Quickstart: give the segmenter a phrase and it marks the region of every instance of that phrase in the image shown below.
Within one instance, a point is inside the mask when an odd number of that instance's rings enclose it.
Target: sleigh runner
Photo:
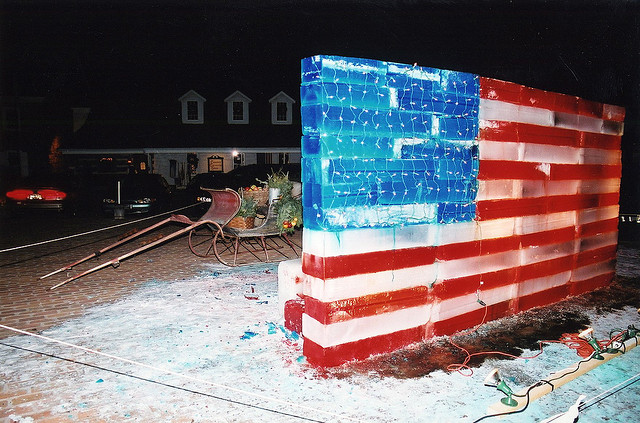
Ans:
[[[214,256],[223,264],[229,266],[238,266],[284,260],[297,257],[300,247],[292,242],[288,236],[279,229],[276,223],[277,219],[272,202],[268,208],[267,214],[259,226],[248,229],[233,228],[228,225],[240,208],[242,200],[238,192],[231,189],[218,190],[202,188],[210,194],[212,200],[208,210],[201,218],[195,221],[183,215],[174,215],[122,239],[66,266],[44,275],[39,279],[44,279],[58,273],[71,270],[75,267],[104,253],[151,232],[169,223],[179,223],[187,226],[170,234],[71,277],[49,288],[55,289],[72,281],[109,266],[118,267],[121,261],[188,233],[188,244],[192,253],[200,257],[207,258]]]

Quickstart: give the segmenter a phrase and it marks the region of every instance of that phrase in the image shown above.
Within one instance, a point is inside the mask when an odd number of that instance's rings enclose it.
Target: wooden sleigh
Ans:
[[[297,247],[289,238],[276,227],[277,216],[273,213],[273,205],[270,205],[266,217],[258,227],[247,229],[230,228],[227,225],[238,212],[241,202],[239,193],[231,189],[217,190],[201,188],[210,193],[212,201],[206,213],[195,222],[183,215],[174,215],[105,247],[100,250],[70,264],[40,277],[42,279],[71,269],[80,264],[161,227],[168,223],[174,222],[186,225],[186,227],[113,259],[105,262],[54,285],[49,289],[55,289],[74,280],[109,266],[118,267],[121,261],[188,233],[188,242],[190,250],[199,257],[209,257],[214,256],[223,264],[229,266],[238,266],[289,259],[298,256]]]

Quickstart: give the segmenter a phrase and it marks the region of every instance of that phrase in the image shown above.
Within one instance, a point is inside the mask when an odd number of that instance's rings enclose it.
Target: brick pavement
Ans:
[[[206,263],[217,262],[215,257],[207,259],[194,256],[189,249],[186,235],[121,262],[118,268],[108,267],[51,291],[50,287],[75,274],[75,271],[63,272],[43,280],[39,277],[86,256],[114,242],[134,228],[141,229],[155,223],[158,219],[93,234],[9,252],[0,253],[0,324],[32,332],[39,332],[73,318],[82,316],[89,307],[118,300],[134,290],[143,288],[145,283],[152,280],[171,281],[190,278],[198,274]],[[0,216],[0,250],[72,234],[101,227],[112,226],[123,222],[105,218],[72,218],[56,217],[50,220],[31,218],[6,219]],[[27,416],[37,422],[98,421],[92,418],[89,410],[86,415],[70,417],[39,408],[39,399],[44,395],[55,395],[52,385],[38,381],[1,381],[0,386],[0,423],[14,422],[10,415]],[[171,224],[147,236],[142,237],[77,267],[78,271],[83,271],[141,246],[155,239],[161,234],[165,235],[185,226],[177,224]],[[0,341],[16,334],[0,327]],[[301,246],[299,231],[294,240]],[[71,372],[76,370],[70,363],[66,371]],[[43,360],[35,354],[33,360]],[[146,421],[141,417],[135,421]]]

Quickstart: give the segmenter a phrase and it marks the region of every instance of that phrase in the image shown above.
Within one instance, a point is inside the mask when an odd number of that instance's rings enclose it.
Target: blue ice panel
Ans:
[[[316,134],[302,136],[302,154],[306,157],[311,157],[334,158],[348,156],[356,158],[360,157],[379,158],[394,158],[394,139],[390,137],[378,137],[374,136],[370,137],[361,135],[347,136],[341,136],[323,135]]]
[[[339,231],[350,225],[385,226],[410,223],[438,222],[445,224],[475,219],[475,203],[479,158],[477,142],[479,93],[479,78],[472,74],[375,60],[334,56],[314,56],[302,60],[301,95],[304,217],[306,226]],[[406,216],[414,207],[417,216]]]

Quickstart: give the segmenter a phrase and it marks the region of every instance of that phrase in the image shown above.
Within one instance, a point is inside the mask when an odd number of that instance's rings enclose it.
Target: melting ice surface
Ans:
[[[483,386],[484,377],[497,366],[510,387],[517,391],[556,371],[569,367],[581,359],[573,351],[561,345],[549,345],[539,358],[530,360],[487,360],[471,377],[438,371],[414,380],[359,374],[339,379],[323,377],[302,358],[302,339],[282,327],[278,317],[276,267],[270,264],[237,270],[210,265],[203,268],[201,276],[190,280],[151,282],[119,302],[93,308],[83,317],[46,331],[44,335],[172,372],[165,372],[83,352],[22,335],[4,339],[4,343],[98,366],[91,367],[0,345],[0,380],[12,386],[30,386],[35,382],[55,389],[56,394],[42,396],[42,408],[77,421],[80,414],[110,421],[264,422],[327,421],[401,422],[471,422],[485,415],[487,408],[503,396],[494,389]],[[588,401],[639,372],[640,348],[636,348],[560,388],[532,404],[523,412],[501,420],[495,418],[482,421],[537,422],[567,410],[580,395],[586,395]],[[582,411],[580,422],[636,421],[640,383],[635,383]],[[596,334],[604,338],[612,328],[630,324],[640,326],[636,308],[629,308],[604,315],[589,314]],[[627,276],[639,276],[638,250],[621,248],[619,268]],[[14,413],[11,417],[17,421],[30,421]],[[4,410],[0,415],[7,418],[12,412]],[[252,288],[250,299],[244,294]]]

